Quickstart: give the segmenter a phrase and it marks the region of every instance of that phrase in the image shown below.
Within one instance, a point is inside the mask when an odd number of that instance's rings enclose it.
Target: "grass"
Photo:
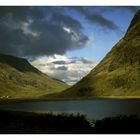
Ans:
[[[59,92],[67,88],[68,86],[63,82],[53,79],[46,75],[42,73],[27,62],[27,60],[11,56],[5,55],[0,55],[0,98],[6,98],[8,95],[8,98],[12,98],[16,99],[23,98],[39,98],[39,96],[41,96],[45,94],[51,94],[49,93]]]

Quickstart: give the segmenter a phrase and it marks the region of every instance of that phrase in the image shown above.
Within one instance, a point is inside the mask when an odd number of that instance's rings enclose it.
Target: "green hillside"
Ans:
[[[25,59],[7,55],[1,54],[0,55],[0,99],[11,98],[36,98],[45,94],[51,94],[49,93],[59,92],[67,88],[68,86],[63,82],[53,79],[48,76],[44,74],[34,67]]]
[[[85,77],[79,82],[72,87],[66,90],[60,94],[56,95],[56,97],[70,97],[74,98],[97,97],[140,97],[140,11],[138,11],[134,17],[125,35],[113,48],[97,66]]]

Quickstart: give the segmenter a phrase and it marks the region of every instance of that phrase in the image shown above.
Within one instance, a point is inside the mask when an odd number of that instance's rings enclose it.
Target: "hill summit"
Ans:
[[[0,62],[4,64],[6,64],[12,67],[21,72],[32,72],[36,73],[41,74],[41,72],[30,64],[26,59],[13,56],[2,54],[0,54]]]
[[[72,87],[62,92],[60,96],[65,97],[81,97],[79,98],[86,97],[117,97],[140,97],[140,9],[135,15],[131,22],[129,27],[125,35],[112,49],[105,57],[89,74],[76,84]]]

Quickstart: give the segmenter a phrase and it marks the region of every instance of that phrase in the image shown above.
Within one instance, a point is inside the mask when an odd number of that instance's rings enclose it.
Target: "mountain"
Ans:
[[[26,59],[20,58],[13,56],[2,54],[0,54],[0,96],[1,100],[3,98],[36,98],[41,96],[45,94],[51,94],[49,93],[59,92],[67,88],[69,86],[62,82],[51,78],[45,74],[44,74],[30,64]]]
[[[89,74],[76,84],[70,88],[67,89],[60,94],[56,95],[59,97],[73,97],[77,98],[106,97],[140,97],[140,10],[139,10],[134,17],[125,35],[112,49],[105,57]]]

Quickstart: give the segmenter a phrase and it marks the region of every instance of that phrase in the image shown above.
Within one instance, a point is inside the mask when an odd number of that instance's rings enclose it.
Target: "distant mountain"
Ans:
[[[67,88],[69,86],[62,82],[51,78],[45,74],[44,74],[30,64],[26,59],[20,58],[13,56],[8,55],[0,54],[0,97],[1,99],[10,98],[34,98],[47,94],[59,92]]]
[[[134,17],[125,35],[113,48],[97,66],[85,77],[79,82],[70,88],[64,91],[60,94],[59,93],[59,97],[76,97],[81,98],[90,97],[88,98],[95,97],[126,97],[140,97],[140,10],[139,10]]]

